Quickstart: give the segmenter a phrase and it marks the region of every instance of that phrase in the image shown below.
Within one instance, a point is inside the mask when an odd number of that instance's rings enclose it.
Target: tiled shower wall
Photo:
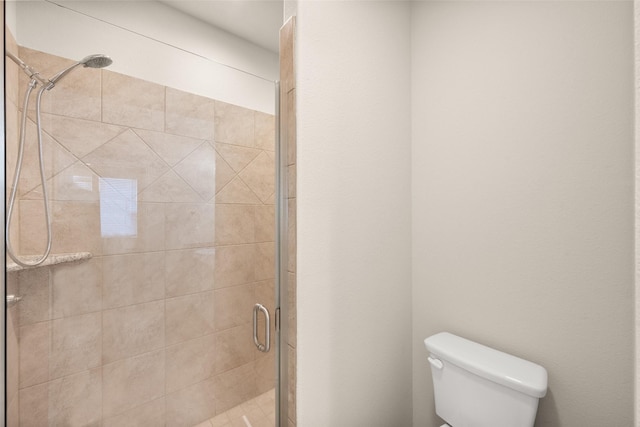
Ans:
[[[287,196],[286,200],[287,212],[287,252],[286,256],[287,264],[288,327],[287,340],[287,375],[288,379],[287,390],[287,418],[289,427],[295,427],[297,420],[296,402],[297,390],[296,386],[297,378],[297,281],[296,277],[297,265],[296,251],[297,247],[297,202],[297,164],[296,147],[297,143],[296,132],[296,85],[294,61],[295,47],[295,17],[291,17],[280,30],[280,118],[282,125],[282,149],[286,152]]]
[[[53,233],[53,253],[92,252],[91,260],[9,273],[9,287],[14,286],[24,298],[13,311],[19,345],[18,361],[9,361],[9,377],[17,382],[16,408],[10,408],[10,425],[124,426],[139,425],[192,426],[274,387],[274,353],[263,354],[254,347],[252,337],[252,308],[255,301],[274,309],[274,117],[268,115],[105,70],[77,69],[43,97],[42,111],[46,163]],[[37,180],[35,155],[27,154],[21,187],[16,236],[22,254],[40,253],[45,243],[41,188]],[[47,77],[73,63],[66,59],[20,47],[19,56]],[[7,128],[18,126],[18,103],[8,94]],[[34,153],[35,137],[34,113],[30,111],[27,149]],[[8,146],[8,177],[13,173],[13,152]],[[18,99],[16,82],[10,79],[8,90]],[[6,76],[16,78],[19,72],[11,63]],[[20,98],[27,78],[20,73]],[[15,130],[7,144],[18,140]]]
[[[19,324],[18,315],[18,306],[7,306],[6,317],[6,390],[6,401],[7,407],[6,414],[8,427],[14,427],[19,425],[19,354],[18,331]],[[5,88],[6,132],[6,164],[15,163],[17,140],[18,122],[16,116],[18,101],[18,67],[7,64],[5,71],[6,84]],[[6,295],[17,295],[19,290],[15,275],[8,275],[6,282]],[[5,49],[18,56],[18,47],[11,33],[6,30],[5,35]],[[6,181],[6,193],[8,198],[9,190],[9,177]],[[14,241],[19,241],[17,233],[13,233]],[[10,172],[7,167],[7,177],[13,170],[13,165]],[[14,248],[20,249],[14,243]],[[13,221],[19,225],[18,221]]]

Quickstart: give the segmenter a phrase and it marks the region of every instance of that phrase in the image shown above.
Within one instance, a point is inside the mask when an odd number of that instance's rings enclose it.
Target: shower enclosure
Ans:
[[[6,260],[6,420],[8,426],[203,426],[220,425],[275,426],[279,421],[279,330],[275,322],[280,316],[276,220],[280,196],[277,186],[276,83],[242,72],[50,2],[20,2],[16,14],[49,13],[74,23],[63,36],[71,43],[97,37],[82,31],[103,32],[108,42],[85,53],[101,52],[113,56],[112,68],[78,68],[43,94],[40,119],[52,239],[50,256],[38,267],[26,267]],[[24,167],[15,199],[10,233],[13,249],[21,258],[45,253],[47,242],[43,187],[39,179],[35,105],[33,100],[26,110]],[[6,50],[46,78],[73,65],[77,58],[24,43],[32,38],[27,17],[18,15],[16,28],[6,27]],[[6,60],[6,176],[13,176],[18,149],[22,103],[29,79],[13,61]],[[103,51],[114,40],[126,44],[126,53]],[[245,101],[253,89],[257,98],[271,97],[271,110],[262,101]]]

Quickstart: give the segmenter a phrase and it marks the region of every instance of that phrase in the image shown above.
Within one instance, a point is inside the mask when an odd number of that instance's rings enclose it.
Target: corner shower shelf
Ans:
[[[8,258],[7,257],[6,271],[9,272],[23,271],[23,270],[49,266],[86,260],[92,258],[92,254],[88,252],[79,252],[75,253],[51,254],[42,264],[30,267],[23,267],[17,264]],[[24,260],[28,262],[35,260],[39,257],[35,256],[25,256]]]

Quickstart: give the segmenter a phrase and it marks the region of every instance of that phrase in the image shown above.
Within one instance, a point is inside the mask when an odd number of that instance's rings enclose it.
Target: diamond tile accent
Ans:
[[[274,155],[270,152],[262,152],[257,158],[242,171],[239,175],[242,179],[249,187],[260,199],[264,204],[268,201],[270,196],[274,193],[275,187],[275,176]]]
[[[201,201],[201,197],[179,176],[172,170],[170,170],[139,194],[139,200],[145,202],[197,202]]]
[[[145,142],[164,160],[170,165],[173,166],[182,160],[204,142],[202,139],[198,139],[159,132],[139,129],[133,131]]]
[[[216,154],[216,169],[215,176],[216,184],[216,193],[225,187],[236,175],[232,168],[226,162],[217,152]]]
[[[161,159],[131,130],[128,130],[81,159],[100,176],[104,178],[114,178],[129,179],[137,181],[138,192],[144,189],[161,176],[169,169],[165,162]]]
[[[238,177],[236,177],[216,195],[216,203],[224,203],[255,204],[261,204],[260,200],[242,180]]]
[[[99,195],[98,176],[90,169],[84,165],[81,161],[77,161],[72,165],[51,178],[47,180],[47,186],[48,194],[51,200],[67,201],[71,200],[80,201],[95,201],[99,200]],[[43,196],[42,190],[42,186],[38,185],[35,189],[22,197],[24,199],[34,199],[41,200]]]
[[[79,158],[84,156],[124,131],[126,128],[119,126],[106,124],[98,122],[48,114],[42,114],[42,122],[43,130],[48,133],[72,153]]]
[[[236,172],[240,172],[242,170],[253,160],[260,154],[261,150],[250,148],[226,144],[220,143],[216,143],[216,149],[218,152],[225,160]]]
[[[24,153],[24,161],[19,186],[20,190],[20,194],[24,194],[34,189],[40,185],[40,181],[36,124],[29,120],[27,121],[27,130]],[[72,164],[77,160],[74,156],[47,134],[43,131],[42,135],[44,164],[45,168],[45,179],[50,178],[59,172]],[[13,176],[9,178],[11,186]]]
[[[174,168],[177,174],[181,176],[206,202],[215,196],[215,177],[216,173],[215,162],[216,151],[208,143],[204,143]]]

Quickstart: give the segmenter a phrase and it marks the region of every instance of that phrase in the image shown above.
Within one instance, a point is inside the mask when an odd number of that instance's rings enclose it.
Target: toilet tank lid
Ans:
[[[543,367],[534,363],[494,349],[446,332],[441,332],[424,340],[427,350],[433,355],[470,372],[494,382],[532,396],[540,398],[545,396],[547,389],[547,372]]]

